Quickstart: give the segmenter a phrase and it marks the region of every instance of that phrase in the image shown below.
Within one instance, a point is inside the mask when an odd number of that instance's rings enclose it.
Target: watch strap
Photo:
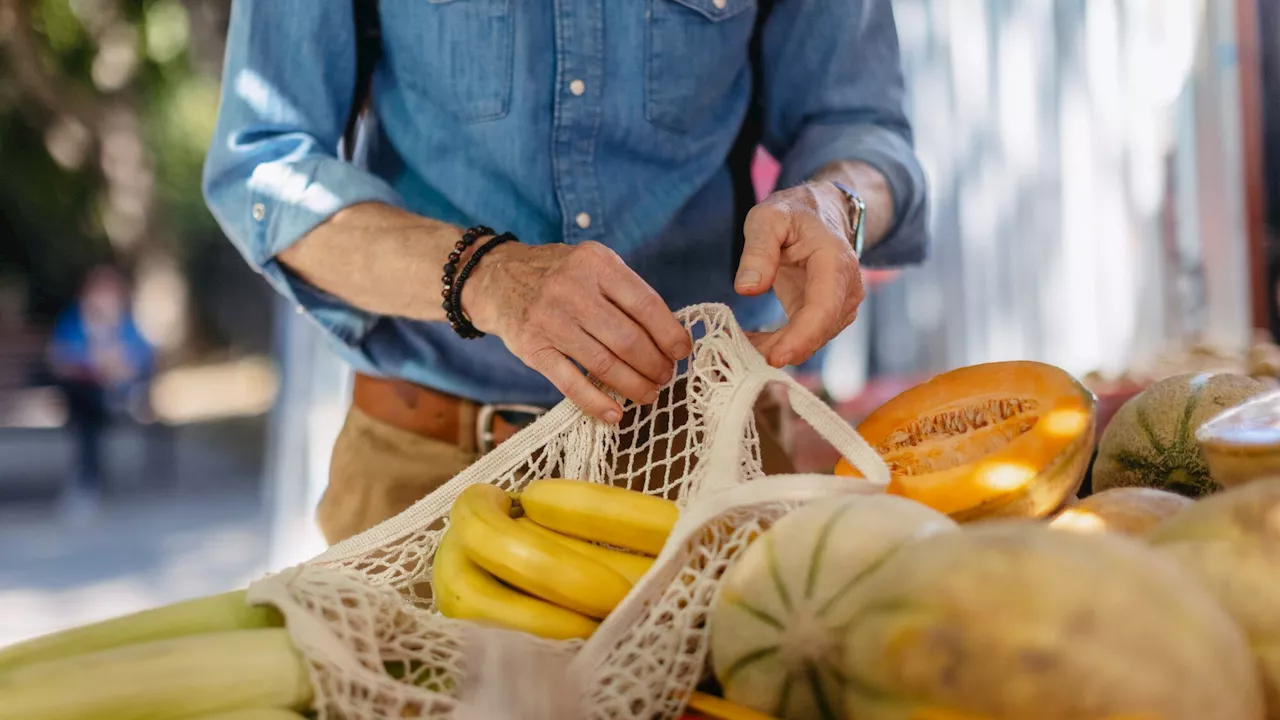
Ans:
[[[856,257],[860,258],[863,252],[865,240],[865,217],[866,207],[865,202],[855,190],[838,181],[830,181],[846,197],[849,224],[847,232]]]

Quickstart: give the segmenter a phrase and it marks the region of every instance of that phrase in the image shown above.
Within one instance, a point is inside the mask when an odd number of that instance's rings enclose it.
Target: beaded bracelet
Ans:
[[[485,333],[478,330],[465,316],[462,311],[461,297],[463,286],[483,256],[503,243],[517,240],[514,235],[508,232],[492,238],[476,250],[465,265],[457,274],[456,280],[451,284],[451,294],[446,302],[449,307],[446,308],[451,326],[455,333],[465,339],[475,339],[484,337]]]
[[[448,255],[448,260],[443,267],[442,286],[442,306],[451,325],[455,323],[455,317],[460,317],[461,313],[454,310],[456,306],[453,300],[453,286],[455,282],[455,277],[462,254],[481,237],[495,234],[494,230],[486,226],[481,225],[470,228],[463,233],[460,240],[456,242],[453,251]]]

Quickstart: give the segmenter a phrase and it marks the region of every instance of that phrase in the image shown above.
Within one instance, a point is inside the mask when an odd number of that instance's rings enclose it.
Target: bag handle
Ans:
[[[880,456],[860,434],[833,410],[786,372],[768,365],[765,359],[750,343],[735,321],[729,329],[747,366],[746,372],[735,387],[712,441],[710,460],[703,476],[697,479],[695,487],[698,493],[711,492],[738,484],[745,459],[742,455],[743,439],[752,416],[752,410],[760,395],[771,382],[786,386],[788,399],[793,411],[848,460],[870,482],[883,488],[889,484],[890,472]]]

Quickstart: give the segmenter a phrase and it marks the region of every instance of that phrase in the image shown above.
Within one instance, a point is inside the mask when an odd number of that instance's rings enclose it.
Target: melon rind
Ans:
[[[912,501],[887,494],[810,504],[790,512],[755,540],[726,572],[712,616],[710,630],[712,666],[728,700],[783,720],[831,717],[842,718],[840,629],[848,620],[847,600],[865,576],[898,549],[925,536],[957,529],[951,518]]]
[[[1064,509],[1049,521],[1050,528],[1084,532],[1112,531],[1132,536],[1140,536],[1161,522],[1184,509],[1195,501],[1182,495],[1153,488],[1131,487],[1120,487],[1093,494]]]
[[[1180,375],[1160,380],[1126,402],[1109,422],[1102,436],[1093,470],[1093,490],[1101,491],[1116,487],[1154,487],[1193,497],[1201,497],[1221,489],[1211,476],[1194,436],[1200,426],[1223,411],[1265,391],[1266,386],[1255,379],[1240,375],[1199,373]]]
[[[973,717],[988,720],[1070,720],[1121,717],[1179,720],[1257,720],[1263,716],[1263,693],[1244,635],[1215,599],[1187,573],[1158,552],[1122,535],[1062,533],[1030,521],[999,521],[927,538],[900,549],[861,585],[850,605],[854,613],[845,641],[846,716],[860,720],[899,720],[922,717]]]
[[[1280,480],[1260,480],[1203,499],[1154,528],[1146,537],[1150,545],[1173,558],[1208,588],[1242,628],[1249,639],[1262,671],[1267,690],[1269,718],[1280,719]]]

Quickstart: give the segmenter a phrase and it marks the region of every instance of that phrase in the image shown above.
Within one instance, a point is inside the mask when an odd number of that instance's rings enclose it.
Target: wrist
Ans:
[[[504,288],[510,288],[513,279],[511,269],[530,248],[518,242],[506,242],[491,249],[474,268],[470,276],[462,286],[460,296],[461,310],[477,330],[487,334],[499,334],[501,319],[505,313],[503,308]],[[491,238],[484,238],[476,243],[475,247],[468,252],[462,262],[467,262],[477,249]]]

